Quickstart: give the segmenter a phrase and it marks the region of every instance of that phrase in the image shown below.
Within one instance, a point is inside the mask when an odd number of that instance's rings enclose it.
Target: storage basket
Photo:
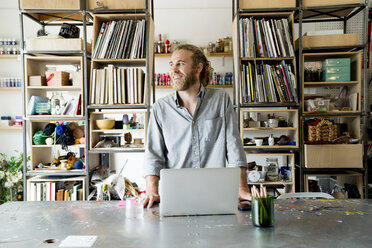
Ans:
[[[337,131],[338,129],[336,124],[334,124],[328,120],[322,120],[315,126],[308,126],[308,140],[312,142],[317,141],[332,141],[336,139],[337,137]]]

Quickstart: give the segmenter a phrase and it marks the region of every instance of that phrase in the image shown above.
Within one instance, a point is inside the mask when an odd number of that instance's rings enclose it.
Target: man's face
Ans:
[[[197,82],[197,69],[193,68],[192,53],[191,51],[183,50],[177,50],[173,52],[170,63],[170,73],[171,83],[173,88],[178,91],[183,91],[188,89]]]

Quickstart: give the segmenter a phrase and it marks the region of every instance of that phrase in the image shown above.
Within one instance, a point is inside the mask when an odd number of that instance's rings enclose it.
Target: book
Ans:
[[[77,190],[77,200],[84,200],[84,193],[83,188],[81,188]]]
[[[30,200],[32,201],[36,201],[37,199],[37,183],[33,182],[31,182],[30,187]]]
[[[103,22],[101,26],[101,29],[100,29],[98,37],[95,44],[94,51],[92,57],[95,58],[96,58],[96,56],[98,52],[100,45],[101,47],[102,37],[106,26],[107,25]]]
[[[56,184],[57,183],[53,182],[51,184],[51,201],[55,201],[56,199]]]
[[[93,69],[92,72],[92,84],[91,89],[90,102],[91,104],[95,104],[96,102],[96,81],[97,69]]]

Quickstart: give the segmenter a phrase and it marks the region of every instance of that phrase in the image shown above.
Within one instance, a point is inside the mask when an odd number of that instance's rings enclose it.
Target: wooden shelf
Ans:
[[[0,130],[21,130],[24,128],[21,126],[0,126]]]
[[[134,148],[136,147],[130,148],[132,147],[125,148],[121,147],[109,148],[91,148],[90,151],[97,151],[118,152],[135,151],[144,151],[145,147],[144,146],[140,148]]]
[[[342,86],[347,85],[355,85],[361,83],[358,81],[341,81],[339,82],[304,82],[304,85],[307,86],[333,86],[338,85]]]
[[[207,56],[210,57],[218,57],[229,56],[229,57],[233,56],[232,52],[217,52],[215,53],[208,53]],[[172,55],[172,53],[155,53],[155,57],[171,57]]]
[[[0,59],[17,59],[19,55],[8,55],[4,54],[6,55],[0,55]]]
[[[297,130],[297,128],[293,127],[281,127],[275,128],[265,127],[261,127],[259,128],[242,128],[243,131],[252,131],[257,130],[255,131],[262,130],[264,131],[269,130]]]
[[[20,91],[22,88],[23,87],[0,87],[0,91]]]
[[[289,60],[293,60],[296,58],[294,57],[274,57],[272,58],[242,58],[239,60],[244,61],[274,61]]]
[[[82,90],[82,87],[80,86],[27,86],[27,89],[34,90],[51,90],[55,91],[56,90],[63,91],[67,91]]]
[[[155,53],[154,56],[157,57],[171,57],[172,53]]]
[[[56,146],[61,146],[61,144],[56,144],[54,145],[32,145],[32,148],[52,148]],[[67,147],[79,147],[84,148],[85,146],[85,144],[76,144],[74,145],[70,145]]]
[[[133,132],[137,132],[144,131],[144,129],[101,129],[97,130],[93,130],[90,132],[95,133],[102,133],[100,132],[109,133],[122,133]]]
[[[243,146],[244,148],[251,149],[249,148],[254,149],[258,149],[256,148],[263,149],[275,149],[280,148],[278,149],[286,148],[284,149],[298,148],[298,145],[294,146],[286,145],[279,145],[281,146],[277,145],[271,146],[267,145],[259,146],[254,145],[252,146]]]
[[[146,58],[142,59],[92,59],[93,62],[110,63],[146,63]]]
[[[231,85],[208,85],[207,88],[233,88],[233,86]],[[172,89],[172,86],[155,86],[155,88],[160,89]]]
[[[248,182],[248,185],[255,185],[259,184],[262,185],[260,184],[265,185],[293,185],[294,183],[295,182],[279,181],[271,182],[265,181],[267,182]]]
[[[209,53],[208,56],[213,57],[218,57],[229,56],[233,56],[232,52],[217,52],[213,53]]]

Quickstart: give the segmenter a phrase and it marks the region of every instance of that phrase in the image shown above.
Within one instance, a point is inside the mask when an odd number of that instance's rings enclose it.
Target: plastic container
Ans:
[[[305,100],[305,110],[308,112],[325,112],[329,111],[330,99],[308,99],[310,100]]]

